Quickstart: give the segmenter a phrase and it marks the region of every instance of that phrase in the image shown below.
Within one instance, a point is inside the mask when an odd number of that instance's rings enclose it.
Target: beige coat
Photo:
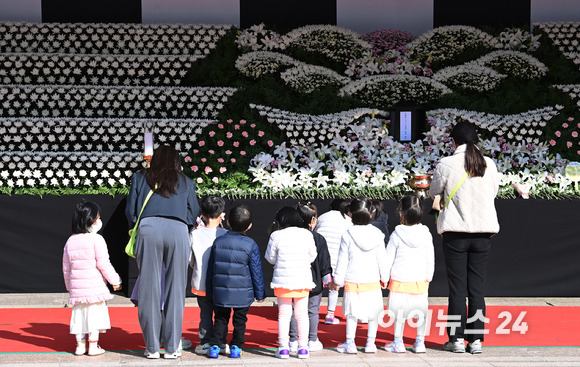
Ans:
[[[499,233],[499,225],[494,201],[499,187],[499,181],[496,164],[490,158],[485,157],[487,168],[483,177],[468,177],[452,198],[447,207],[440,212],[437,224],[437,230],[439,234],[446,232],[489,233]],[[465,174],[464,159],[467,145],[460,145],[452,156],[443,158],[437,166],[434,173],[430,188],[430,194],[432,198],[437,195],[441,195],[441,203],[444,204],[454,188]]]

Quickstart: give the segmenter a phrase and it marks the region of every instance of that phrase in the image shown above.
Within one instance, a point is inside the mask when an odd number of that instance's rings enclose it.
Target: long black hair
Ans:
[[[181,162],[179,154],[172,146],[159,146],[154,152],[150,163],[150,167],[145,170],[145,178],[150,187],[153,188],[157,185],[156,193],[167,198],[172,194],[176,194],[179,183],[181,168]]]
[[[351,213],[352,223],[356,225],[366,225],[370,224],[372,216],[372,212],[373,208],[372,203],[368,198],[356,198],[352,200],[349,206],[349,212]]]
[[[479,139],[475,125],[466,121],[460,121],[452,128],[451,135],[457,147],[466,143],[466,150],[464,166],[466,172],[468,172],[471,177],[482,177],[485,173],[487,166],[483,155],[477,147]]]

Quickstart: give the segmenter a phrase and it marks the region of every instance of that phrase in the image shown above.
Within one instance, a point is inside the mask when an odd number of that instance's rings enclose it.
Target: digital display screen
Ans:
[[[412,115],[411,111],[401,111],[400,114],[399,129],[400,127],[400,141],[411,141],[412,139]]]

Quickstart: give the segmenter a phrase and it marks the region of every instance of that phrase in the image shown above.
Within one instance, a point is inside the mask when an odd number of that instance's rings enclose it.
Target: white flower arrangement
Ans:
[[[342,86],[352,81],[348,78],[343,76],[331,69],[325,67],[314,65],[301,64],[299,65],[288,69],[280,74],[282,80],[293,89],[301,93],[308,94],[328,85]]]
[[[468,26],[454,25],[456,26],[445,26],[436,28],[423,34],[406,45],[407,48],[426,58],[431,57],[433,61],[440,62],[450,60],[463,53],[466,49],[479,48],[492,48],[494,37],[489,34],[474,27]]]
[[[140,153],[117,152],[3,152],[0,162],[0,189],[5,190],[15,190],[27,188],[32,189],[36,187],[65,188],[73,189],[103,187],[107,188],[124,187],[129,185],[132,174],[137,170],[143,167],[144,162]]]
[[[183,78],[196,60],[203,56],[127,55],[84,55],[62,54],[26,54],[20,53],[18,54],[0,54],[0,63],[3,67],[0,71],[0,83],[7,84],[39,84],[82,85],[119,85],[134,86],[145,85],[157,86],[161,85],[172,86],[180,85]]]
[[[215,48],[218,40],[225,35],[232,26],[228,25],[178,24],[159,24],[109,23],[105,25],[101,23],[45,23],[1,22],[0,27],[0,52],[7,53],[54,53],[77,54],[104,54],[147,55],[161,54],[166,55],[207,55]]]
[[[558,115],[563,106],[556,105],[555,107],[546,107],[512,115],[501,115],[453,109],[443,109],[430,111],[431,116],[443,121],[456,121],[460,119],[466,120],[506,140],[506,142],[513,144],[540,144],[539,138],[544,132],[544,128],[552,118]]]
[[[291,57],[278,52],[264,51],[255,51],[243,54],[236,59],[235,66],[240,72],[243,75],[256,79],[260,78],[263,74],[269,74],[278,72],[282,67],[291,66],[296,66],[301,63]]]
[[[327,144],[356,120],[366,116],[388,116],[388,112],[370,109],[355,109],[333,114],[317,115],[300,114],[260,105],[251,104],[250,107],[259,111],[260,115],[265,117],[269,123],[274,124],[284,132],[292,146],[303,146],[315,144],[315,142]]]
[[[0,127],[0,152],[21,151],[50,152],[142,152],[144,147],[144,132],[149,131],[154,133],[155,140],[160,143],[169,143],[179,150],[189,150],[198,139],[203,129],[211,124],[215,124],[218,120],[168,119],[120,119],[114,118],[108,119],[98,118],[94,119],[80,118],[4,118],[3,123]]]
[[[547,36],[558,49],[562,52],[564,56],[573,61],[576,65],[580,65],[580,22],[540,22],[532,24],[537,28],[547,34]]]
[[[383,108],[388,108],[403,100],[412,100],[420,104],[432,101],[444,95],[452,92],[448,87],[441,83],[430,78],[424,77],[405,75],[372,75],[352,82],[340,89],[339,96],[351,95],[359,99],[372,106],[380,106]]]
[[[491,68],[473,63],[468,63],[463,65],[447,67],[438,71],[433,75],[433,79],[446,85],[453,90],[481,92],[487,92],[496,89],[501,82],[507,76],[497,72]]]
[[[374,55],[372,51],[367,51],[359,58],[350,60],[344,74],[354,78],[360,78],[371,75],[380,74],[400,74],[424,76],[432,76],[432,70],[428,67],[421,64],[420,60],[412,60],[410,52],[404,53],[398,50],[392,49],[380,55]]]
[[[292,30],[286,34],[288,41],[288,47],[293,47],[300,48],[313,53],[319,53],[334,61],[346,63],[351,59],[360,57],[366,51],[372,50],[372,45],[361,39],[359,34],[348,29],[329,25],[309,25]]]
[[[258,25],[254,25],[247,29],[238,32],[238,35],[236,39],[237,46],[241,49],[248,49],[252,51],[258,51],[281,50],[285,49],[288,43],[288,37],[279,34],[273,31],[265,29],[264,23]]]
[[[328,145],[319,143],[303,146],[287,146],[285,142],[277,146],[273,154],[261,153],[254,157],[249,171],[252,175],[254,181],[275,192],[292,188],[298,190],[302,189],[304,184],[315,191],[333,190],[339,192],[348,188],[387,187],[393,190],[406,191],[411,189],[404,184],[412,173],[431,173],[436,165],[442,157],[451,153],[449,131],[457,116],[465,116],[465,111],[448,109],[429,112],[430,129],[425,134],[423,139],[411,144],[394,141],[379,120],[366,116],[362,121],[348,126],[349,131],[346,136],[337,135]],[[546,190],[548,183],[557,184],[562,192],[572,193],[574,188],[570,180],[563,173],[566,162],[558,156],[550,157],[547,143],[533,144],[525,142],[510,143],[502,137],[494,138],[480,142],[480,148],[497,163],[502,193],[513,193],[512,184],[517,183],[528,186],[531,194]],[[539,113],[545,117],[554,113],[547,110]],[[314,187],[314,181],[319,183]]]
[[[56,86],[38,85],[0,85],[0,100],[5,101],[0,107],[0,116],[9,117],[29,116],[36,117],[88,117],[145,118],[193,118],[212,119],[216,117],[229,98],[236,92],[236,88],[208,87],[125,87],[103,86],[72,86],[60,85]]]
[[[493,46],[499,49],[503,49],[517,51],[532,52],[537,50],[540,46],[539,40],[542,35],[534,35],[531,33],[518,28],[506,28],[500,35],[493,40]]]
[[[505,74],[523,79],[537,79],[546,75],[548,71],[548,68],[536,58],[523,52],[499,50],[487,54],[472,62],[480,65],[490,67],[504,74]]]

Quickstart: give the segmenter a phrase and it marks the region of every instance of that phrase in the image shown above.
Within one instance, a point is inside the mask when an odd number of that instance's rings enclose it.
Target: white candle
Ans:
[[[153,133],[151,132],[145,132],[144,141],[145,146],[144,147],[144,155],[147,156],[152,156],[153,154]]]

